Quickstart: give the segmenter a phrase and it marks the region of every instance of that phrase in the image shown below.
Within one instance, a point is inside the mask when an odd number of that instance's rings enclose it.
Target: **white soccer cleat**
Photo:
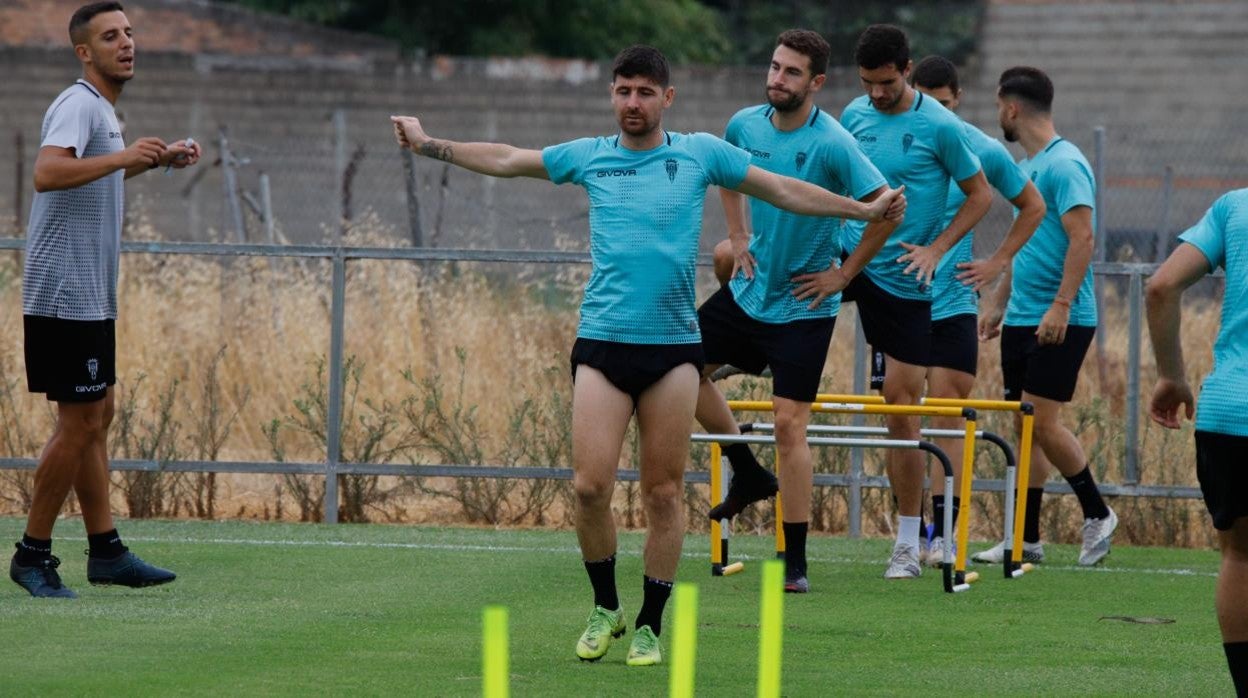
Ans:
[[[971,559],[978,563],[1001,564],[1004,560],[1004,554],[1005,544],[1002,542],[987,550],[974,554]],[[1043,543],[1033,543],[1023,542],[1022,562],[1035,564],[1042,563],[1044,559]]]
[[[941,567],[943,560],[944,552],[943,548],[944,544],[943,537],[938,537],[933,538],[928,547],[925,562],[928,567],[937,568]],[[957,543],[952,541],[950,554],[951,554],[950,564],[955,564],[957,557]]]
[[[894,548],[888,567],[884,574],[884,579],[907,579],[921,577],[922,569],[919,559],[919,553],[918,548],[904,545],[899,545]]]
[[[1110,552],[1110,539],[1118,524],[1118,517],[1113,510],[1109,508],[1109,515],[1102,519],[1085,519],[1082,530],[1083,536],[1083,542],[1078,561],[1080,566],[1093,566],[1103,560]]]

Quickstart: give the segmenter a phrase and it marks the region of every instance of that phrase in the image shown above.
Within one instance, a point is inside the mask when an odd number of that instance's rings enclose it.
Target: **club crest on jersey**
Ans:
[[[92,381],[97,380],[98,370],[98,359],[92,358],[86,362],[86,366]]]
[[[913,134],[908,133],[903,136],[902,143],[903,153],[907,153],[913,144],[914,140]]]
[[[678,164],[676,160],[670,158],[665,161],[665,169],[670,181],[674,182],[674,180],[678,170]]]
[[[795,160],[796,168],[800,171],[803,167],[808,157],[806,152],[802,151],[796,153]]]

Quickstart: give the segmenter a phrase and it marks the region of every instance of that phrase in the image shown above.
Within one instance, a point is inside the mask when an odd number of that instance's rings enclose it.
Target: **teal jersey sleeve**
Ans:
[[[955,278],[959,271],[957,265],[974,260],[973,241],[974,231],[971,231],[942,257],[934,275],[932,287],[932,320],[941,320],[958,315],[976,314],[978,309],[978,294]],[[965,124],[968,141],[980,161],[988,183],[1007,200],[1012,200],[1020,194],[1029,181],[1003,144],[972,125]],[[942,228],[947,228],[967,198],[957,183],[951,179]]]
[[[1248,422],[1243,419],[1243,396],[1248,393],[1248,309],[1248,189],[1240,189],[1226,194],[1219,198],[1199,222],[1179,236],[1180,241],[1197,247],[1209,262],[1211,270],[1222,266],[1226,273],[1219,332],[1213,348],[1213,370],[1203,381],[1197,402],[1196,428],[1200,430],[1248,437]]]
[[[844,133],[844,138],[840,138],[828,148],[828,156],[824,159],[829,178],[843,183],[846,189],[843,193],[851,198],[860,200],[881,188],[888,186],[888,182],[848,133]]]
[[[947,118],[933,118],[934,140],[940,162],[953,181],[961,182],[973,176],[982,169],[981,162],[969,143],[966,130],[961,121]]]
[[[1090,165],[1076,146],[1056,136],[1048,145],[1033,157],[1020,162],[1020,167],[1035,184],[1046,205],[1046,213],[1036,231],[1015,257],[1013,264],[1012,287],[1004,323],[1013,326],[1037,326],[1056,296],[1062,280],[1070,240],[1061,217],[1078,206],[1087,206],[1094,213],[1091,225],[1095,230],[1095,184]],[[1096,326],[1098,321],[1092,270],[1090,264],[1071,304],[1069,324],[1080,326]]]
[[[734,189],[742,184],[750,165],[750,154],[744,150],[719,137],[706,133],[694,133],[688,135],[688,148],[699,160],[707,176],[707,183],[730,189]]]
[[[579,184],[582,180],[583,168],[598,139],[592,138],[583,138],[547,147],[542,150],[542,156],[543,164],[551,181],[556,184],[561,184],[570,182]]]

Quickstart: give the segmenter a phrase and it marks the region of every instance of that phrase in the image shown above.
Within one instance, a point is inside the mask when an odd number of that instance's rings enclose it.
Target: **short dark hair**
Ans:
[[[915,86],[930,89],[948,87],[956,95],[959,90],[958,74],[956,66],[949,59],[936,55],[931,55],[924,58],[916,64],[912,75]]]
[[[810,30],[800,29],[790,29],[778,35],[776,46],[782,45],[809,58],[811,75],[825,75],[831,50],[827,41],[818,33]]]
[[[1018,99],[1037,111],[1046,114],[1050,112],[1054,95],[1053,83],[1043,71],[1037,68],[1026,66],[1015,66],[1004,71],[999,79],[998,96]]]
[[[894,65],[899,72],[904,72],[910,61],[910,51],[907,37],[903,30],[895,26],[886,24],[876,24],[868,27],[859,38],[855,51],[856,62],[859,67],[869,70],[873,70],[889,64]]]
[[[68,30],[72,45],[76,45],[85,41],[87,37],[83,36],[86,27],[95,16],[108,12],[119,11],[124,11],[122,3],[112,1],[90,3],[79,8],[75,11],[70,20]]]
[[[651,79],[662,87],[667,88],[670,82],[670,71],[668,61],[661,52],[651,46],[641,45],[633,45],[621,51],[614,60],[612,67],[612,82],[618,77],[630,78],[639,77]]]

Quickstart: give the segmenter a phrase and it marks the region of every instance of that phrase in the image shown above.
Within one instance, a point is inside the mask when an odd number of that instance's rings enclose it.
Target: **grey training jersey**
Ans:
[[[27,233],[23,288],[23,314],[73,320],[94,321],[117,318],[117,282],[124,199],[124,170],[120,169],[100,179],[72,189],[35,193]],[[53,146],[73,149],[78,158],[94,157],[120,151],[125,147],[113,105],[84,80],[80,80],[60,94],[46,112],[41,129],[41,147]]]

